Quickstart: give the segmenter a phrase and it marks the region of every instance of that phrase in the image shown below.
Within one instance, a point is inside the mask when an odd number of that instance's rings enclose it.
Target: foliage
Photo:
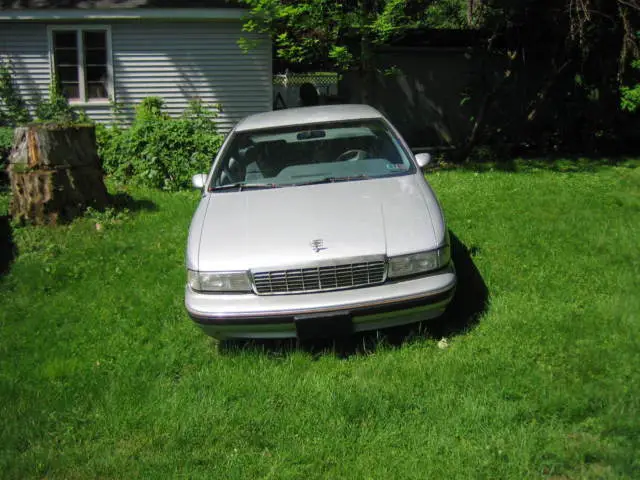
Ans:
[[[54,75],[49,86],[49,99],[38,102],[35,107],[36,121],[40,123],[52,123],[67,124],[80,123],[85,124],[91,122],[85,112],[74,110],[62,93],[57,79]],[[31,122],[32,118],[25,104],[13,83],[11,65],[7,62],[0,62],[0,125],[17,126]]]
[[[471,133],[461,146],[459,159],[467,158],[476,146],[482,144],[498,146],[505,144],[542,153],[557,151],[572,153],[625,153],[640,148],[637,130],[640,126],[623,113],[621,106],[632,109],[635,90],[631,86],[623,87],[631,63],[639,58],[638,41],[634,34],[640,22],[640,7],[636,0],[591,0],[551,2],[547,0],[488,0],[483,2],[479,13],[483,27],[491,33],[483,47],[485,58],[500,58],[504,60],[500,67],[491,66],[492,75],[482,68],[477,69],[471,95],[474,104],[466,107],[471,119]],[[500,108],[502,104],[517,108]]]
[[[440,0],[431,2],[426,9],[425,22],[424,27],[438,29],[463,29],[474,28],[482,24],[482,6],[479,1],[469,0]]]
[[[477,325],[467,323],[465,317],[425,322],[422,329],[397,328],[334,342],[213,342],[194,326],[183,309],[184,250],[190,218],[200,197],[199,192],[165,192],[131,187],[126,190],[137,200],[155,203],[156,210],[133,209],[127,219],[98,231],[94,219],[79,219],[65,228],[14,228],[12,234],[18,255],[0,283],[0,468],[2,478],[141,478],[422,479],[638,479],[640,440],[640,259],[638,255],[640,168],[605,167],[601,158],[595,171],[558,173],[544,160],[536,172],[478,172],[461,168],[427,175],[441,202],[452,231],[470,252],[457,257],[459,272],[475,270],[489,290],[490,300]],[[471,283],[466,277],[458,283],[461,291]],[[459,298],[466,306],[475,296]]]
[[[181,117],[172,119],[163,109],[163,101],[155,96],[144,99],[137,107],[135,119],[129,129],[117,124],[109,127],[101,125],[96,126],[98,149],[105,171],[118,181],[172,190],[188,187],[192,174],[208,171],[212,161],[222,143],[222,136],[217,132],[214,120],[217,114],[198,101],[192,101]]]
[[[623,86],[621,89],[621,108],[626,111],[633,113],[640,110],[640,81],[633,86]],[[640,60],[633,61],[632,67],[640,74]]]
[[[11,127],[0,127],[0,151],[5,150],[11,148],[13,140],[13,132],[15,130]]]
[[[13,141],[13,133],[14,129],[11,127],[4,127],[0,126],[0,185],[4,177],[4,168],[5,170],[8,155],[12,147]]]
[[[0,60],[0,126],[16,126],[27,123],[32,119],[27,108],[13,82],[11,66],[8,62]]]
[[[112,99],[111,98],[110,102],[110,108],[114,124],[120,127],[123,127],[127,125],[127,121],[126,106],[123,102],[118,102]]]
[[[344,71],[357,66],[367,68],[367,63],[371,61],[369,50],[375,45],[387,42],[402,35],[406,32],[428,26],[464,27],[465,0],[385,0],[341,3],[330,0],[309,0],[293,2],[289,0],[241,0],[251,8],[244,24],[244,31],[254,33],[269,33],[273,39],[278,57],[294,64],[322,63]],[[251,47],[251,42],[245,39],[240,44],[246,48]]]
[[[119,209],[111,206],[102,210],[98,210],[90,206],[85,209],[83,216],[84,218],[94,222],[101,227],[117,225],[128,219],[131,213],[128,208]]]
[[[327,0],[242,0],[251,8],[243,26],[246,32],[269,33],[273,39],[277,55],[284,63],[320,66],[342,70],[356,70],[360,75],[358,88],[352,89],[353,100],[375,104],[375,71],[387,72],[388,65],[378,65],[376,48],[412,33],[428,38],[428,28],[479,29],[473,52],[474,58],[503,59],[502,65],[490,59],[474,69],[468,87],[468,100],[461,113],[469,118],[469,134],[460,143],[460,158],[468,158],[476,146],[503,143],[541,149],[596,152],[611,149],[613,144],[632,145],[624,139],[638,129],[625,123],[627,117],[621,114],[620,96],[625,110],[635,109],[638,91],[633,85],[620,88],[631,61],[640,57],[638,42],[634,34],[640,22],[640,3],[636,0],[526,0],[370,0],[338,3]],[[518,104],[512,115],[500,115],[500,102]]]
[[[81,114],[73,109],[70,105],[66,97],[63,95],[57,78],[53,75],[49,88],[49,99],[42,101],[36,106],[35,112],[37,121],[41,123],[50,123],[65,124],[82,123],[86,121],[86,117],[83,112]]]

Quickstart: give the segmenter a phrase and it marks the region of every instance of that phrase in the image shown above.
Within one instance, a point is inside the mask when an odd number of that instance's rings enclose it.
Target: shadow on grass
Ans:
[[[605,157],[595,158],[576,156],[564,156],[557,158],[520,158],[491,162],[469,162],[460,164],[446,163],[437,164],[431,169],[427,169],[426,173],[433,171],[470,171],[480,173],[495,172],[528,173],[543,171],[549,171],[561,173],[595,173],[603,169],[614,166],[630,168],[640,168],[640,160],[627,157]]]
[[[230,355],[245,352],[250,352],[276,357],[285,356],[295,351],[302,351],[318,357],[327,354],[332,354],[343,359],[353,355],[364,355],[372,353],[381,348],[396,348],[414,340],[425,339],[440,339],[461,334],[476,326],[487,307],[488,289],[472,258],[472,252],[451,232],[452,257],[455,265],[458,278],[458,284],[454,298],[443,315],[434,319],[415,324],[395,327],[376,331],[356,333],[348,337],[319,339],[311,341],[301,341],[297,339],[269,340],[223,340],[218,345],[220,353]]]
[[[144,199],[136,199],[126,193],[120,192],[118,193],[109,195],[109,206],[119,212],[122,211],[127,210],[131,212],[143,211],[157,211],[158,209],[157,205],[152,201]]]
[[[0,279],[9,272],[11,266],[17,255],[17,247],[14,242],[13,237],[13,230],[10,215],[0,215]],[[109,200],[108,207],[112,208],[117,212],[121,212],[127,210],[131,212],[143,211],[157,211],[157,205],[149,200],[138,200],[125,193],[118,193],[114,195],[109,195]]]
[[[4,215],[0,217],[0,278],[9,272],[11,266],[16,256],[17,248],[13,240],[12,229],[9,215]]]

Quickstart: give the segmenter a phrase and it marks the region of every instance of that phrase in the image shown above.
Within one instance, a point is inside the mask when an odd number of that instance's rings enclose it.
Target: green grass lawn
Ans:
[[[464,274],[454,310],[446,322],[358,337],[348,344],[295,346],[289,342],[217,345],[190,322],[183,308],[183,255],[188,225],[198,197],[194,191],[174,194],[131,189],[128,209],[93,214],[62,228],[10,228],[18,254],[0,282],[0,475],[5,478],[432,478],[556,478],[640,478],[640,169],[632,165],[595,168],[528,169],[514,172],[459,170],[432,172],[428,176],[442,203],[452,232],[460,242],[457,256]],[[489,296],[486,308],[477,300],[485,286]]]

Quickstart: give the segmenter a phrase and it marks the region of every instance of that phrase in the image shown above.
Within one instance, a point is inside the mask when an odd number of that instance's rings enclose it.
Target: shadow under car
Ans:
[[[434,319],[418,323],[365,332],[360,332],[346,336],[330,338],[321,338],[303,341],[298,339],[224,340],[218,342],[219,353],[231,355],[241,352],[250,351],[276,357],[285,356],[295,351],[303,351],[318,357],[325,354],[333,354],[341,358],[372,353],[382,346],[398,347],[417,339],[438,339],[462,334],[475,326],[487,309],[488,299],[488,289],[472,258],[472,252],[454,233],[450,232],[452,259],[456,268],[457,280],[456,292],[444,314]]]

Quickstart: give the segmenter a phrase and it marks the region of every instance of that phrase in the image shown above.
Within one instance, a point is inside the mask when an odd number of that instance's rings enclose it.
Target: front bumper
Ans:
[[[450,266],[432,275],[357,289],[305,294],[262,296],[251,294],[206,294],[193,291],[187,286],[185,292],[185,306],[190,316],[207,334],[217,338],[283,338],[296,337],[295,318],[304,315],[326,315],[347,314],[352,318],[354,332],[372,330],[427,320],[441,315],[453,296],[456,283],[455,270]]]

